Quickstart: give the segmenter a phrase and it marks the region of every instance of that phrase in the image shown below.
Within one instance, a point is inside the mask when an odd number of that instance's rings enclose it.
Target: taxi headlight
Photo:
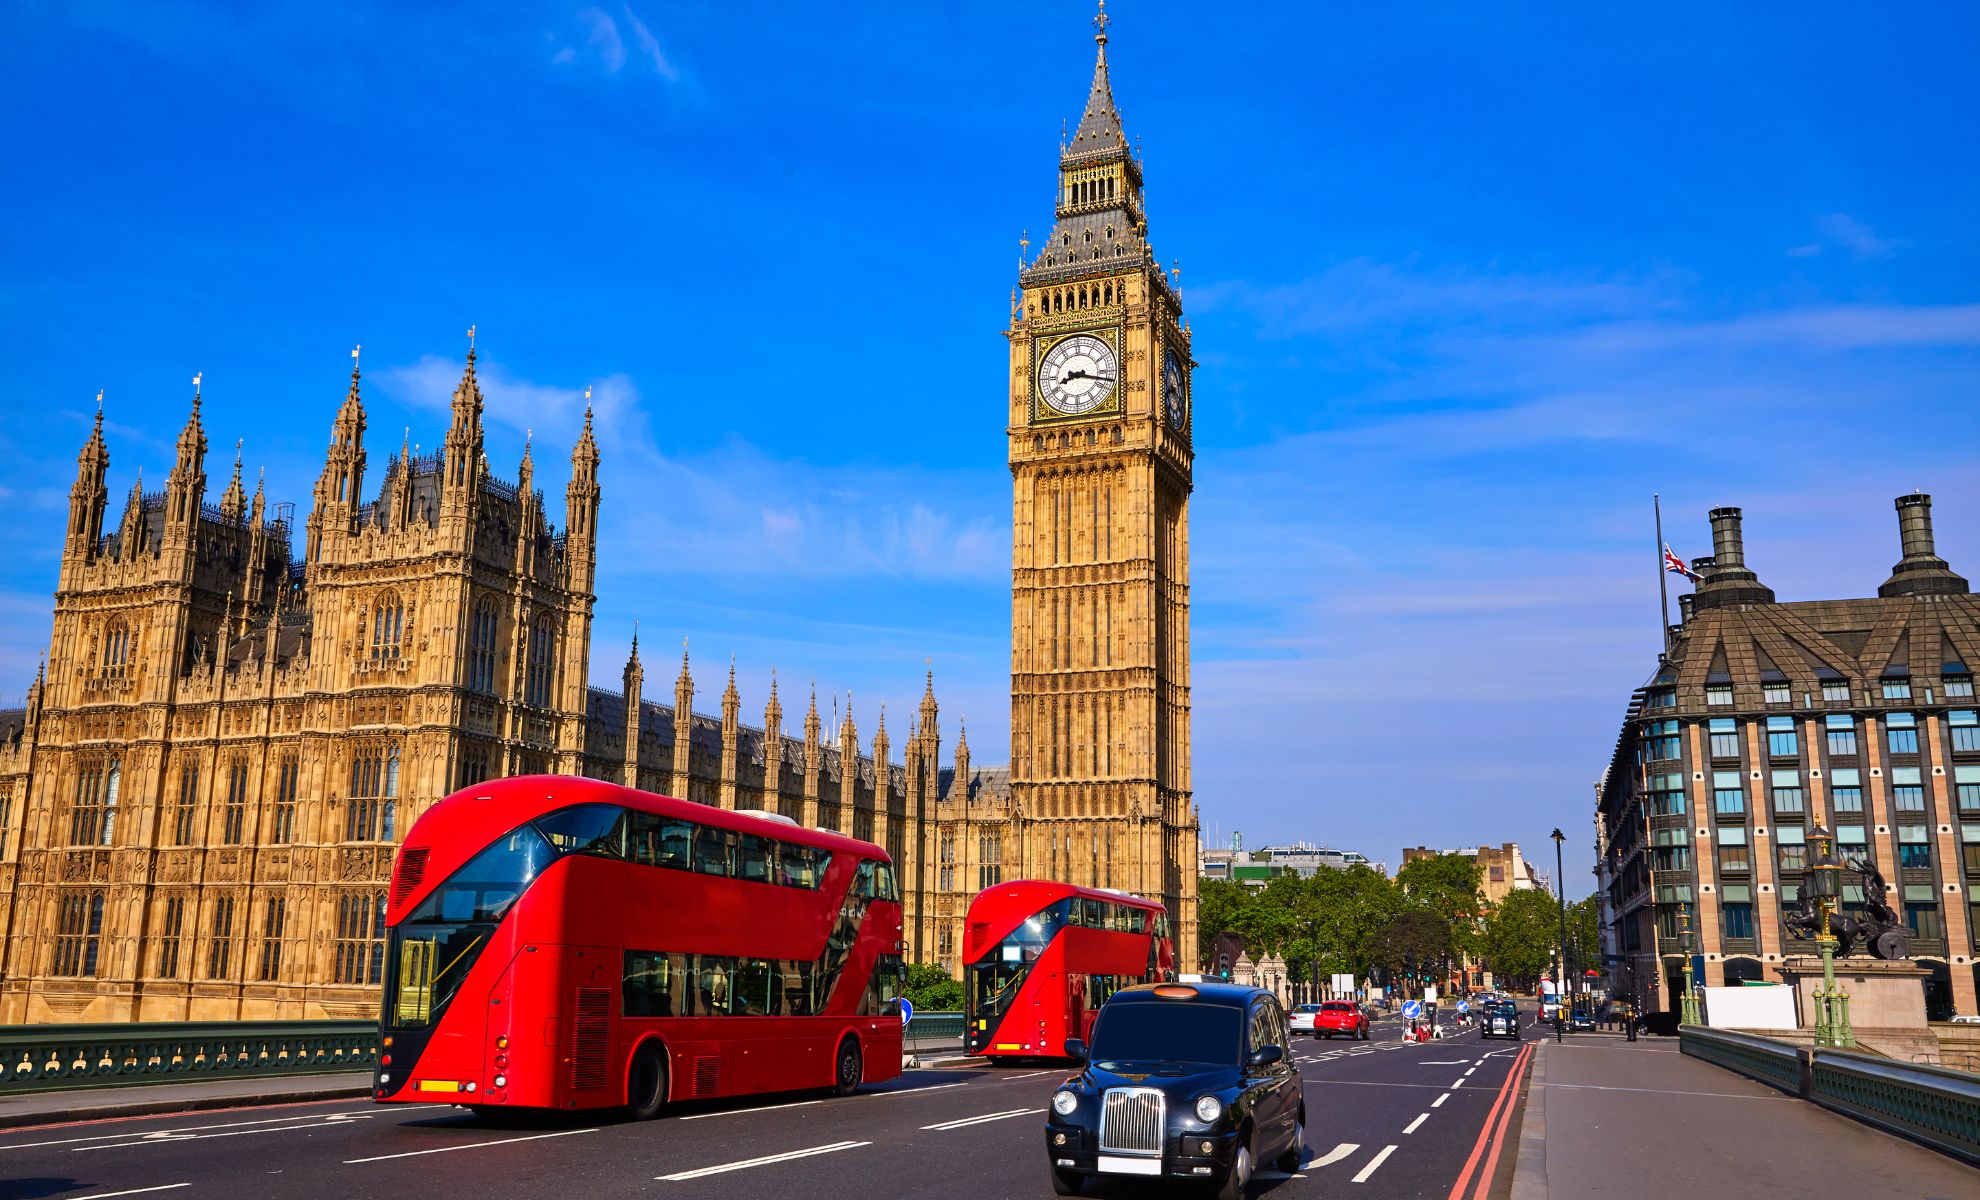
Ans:
[[[1198,1099],[1195,1106],[1196,1115],[1201,1122],[1208,1124],[1216,1122],[1223,1113],[1223,1105],[1219,1098],[1213,1095],[1206,1095]]]
[[[1072,1114],[1077,1106],[1077,1096],[1069,1090],[1061,1090],[1055,1094],[1052,1100],[1052,1107],[1055,1113],[1064,1116]]]

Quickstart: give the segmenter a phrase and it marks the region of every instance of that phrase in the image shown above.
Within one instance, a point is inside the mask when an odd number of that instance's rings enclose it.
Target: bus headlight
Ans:
[[[493,1086],[497,1088],[505,1088],[508,1082],[505,1076],[498,1074],[493,1079]]]
[[[1054,1112],[1062,1116],[1072,1115],[1077,1106],[1077,1096],[1069,1090],[1061,1090],[1054,1095],[1052,1105]]]
[[[1219,1098],[1213,1095],[1206,1095],[1198,1099],[1195,1106],[1195,1111],[1199,1120],[1206,1124],[1211,1124],[1217,1121],[1223,1113],[1223,1105]]]

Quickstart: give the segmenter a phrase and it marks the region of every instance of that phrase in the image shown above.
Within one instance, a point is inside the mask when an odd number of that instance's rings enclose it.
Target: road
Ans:
[[[410,1197],[432,1192],[517,1199],[581,1196],[588,1200],[638,1196],[701,1198],[800,1194],[816,1200],[873,1200],[877,1197],[1050,1197],[1042,1135],[1043,1113],[1064,1066],[987,1067],[957,1063],[925,1068],[843,1099],[790,1095],[678,1106],[656,1122],[632,1123],[609,1117],[479,1121],[452,1106],[409,1107],[330,1102],[74,1124],[0,1133],[0,1196],[10,1200],[79,1200],[117,1196],[226,1200]],[[1500,1157],[1480,1139],[1486,1126],[1513,1131],[1520,1089],[1508,1086],[1523,1046],[1465,1036],[1422,1044],[1403,1044],[1395,1023],[1384,1021],[1371,1042],[1298,1040],[1293,1051],[1305,1081],[1309,1117],[1307,1162],[1296,1175],[1261,1173],[1250,1194],[1284,1200],[1344,1194],[1369,1197],[1450,1197],[1462,1173],[1469,1181],[1462,1196],[1484,1195],[1478,1182],[1495,1172],[1503,1196],[1513,1150]],[[1136,1181],[1090,1189],[1095,1195],[1139,1196],[1151,1190]]]

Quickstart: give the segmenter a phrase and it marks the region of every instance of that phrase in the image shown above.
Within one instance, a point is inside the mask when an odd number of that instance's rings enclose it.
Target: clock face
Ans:
[[[1078,334],[1058,342],[1045,354],[1038,368],[1037,386],[1044,401],[1054,412],[1070,416],[1083,415],[1101,409],[1113,395],[1118,381],[1117,360],[1113,348],[1100,338],[1089,334]]]
[[[1180,361],[1172,350],[1165,355],[1164,390],[1169,421],[1173,427],[1179,430],[1184,427],[1185,413],[1184,377]]]

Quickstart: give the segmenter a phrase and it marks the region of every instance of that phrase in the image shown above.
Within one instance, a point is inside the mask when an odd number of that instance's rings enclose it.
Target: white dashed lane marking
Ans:
[[[1365,1183],[1375,1172],[1398,1147],[1394,1145],[1389,1145],[1375,1155],[1368,1165],[1353,1177],[1352,1183]]]
[[[1450,1093],[1446,1092],[1432,1102],[1433,1109],[1442,1106],[1446,1100],[1450,1099]]]
[[[1426,1112],[1417,1117],[1405,1128],[1404,1132],[1406,1135],[1414,1133],[1427,1119],[1430,1114]]]
[[[707,1176],[866,1146],[873,1143],[862,1141],[845,1141],[825,1145],[671,1174],[655,1178],[662,1181],[687,1181]]]

